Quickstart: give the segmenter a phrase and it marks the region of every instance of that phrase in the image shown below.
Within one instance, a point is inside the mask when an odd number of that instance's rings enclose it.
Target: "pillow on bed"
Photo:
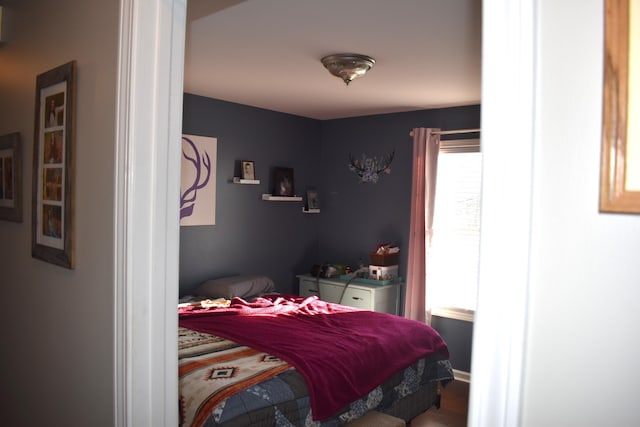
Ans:
[[[246,298],[272,292],[275,290],[273,281],[268,277],[259,275],[241,275],[209,280],[203,283],[195,290],[195,294],[199,296],[204,296],[212,298],[225,298],[230,299],[234,297]]]

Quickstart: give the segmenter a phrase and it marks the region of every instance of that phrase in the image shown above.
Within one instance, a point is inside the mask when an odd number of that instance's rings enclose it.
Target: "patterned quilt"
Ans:
[[[194,331],[184,328],[179,328],[179,372],[181,425],[201,426],[216,406],[239,391],[264,381],[290,368],[288,364],[277,358],[244,346],[240,346],[228,340],[211,335]]]
[[[449,359],[448,349],[442,337],[432,328],[424,323],[397,316],[322,301],[317,296],[303,297],[295,295],[269,294],[247,301],[240,298],[232,298],[228,307],[197,308],[191,307],[179,309],[179,326],[222,337],[278,357],[292,365],[305,379],[315,419],[322,420],[330,417],[355,400],[368,393],[395,373],[405,368],[421,358]]]
[[[283,426],[336,427],[360,417],[372,409],[382,410],[408,394],[415,392],[422,384],[439,380],[446,382],[453,378],[450,364],[446,359],[432,362],[422,359],[397,374],[362,398],[354,402],[334,417],[319,422],[313,419],[307,388],[301,375],[288,364],[277,358],[223,338],[180,327],[179,334],[180,426],[220,426],[229,427],[252,426]]]

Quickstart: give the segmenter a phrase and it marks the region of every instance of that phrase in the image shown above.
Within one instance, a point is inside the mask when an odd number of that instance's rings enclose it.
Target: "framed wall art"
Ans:
[[[293,168],[276,167],[274,171],[274,188],[273,195],[280,196],[293,197],[295,194]]]
[[[255,168],[254,161],[247,160],[243,160],[241,161],[242,169],[242,179],[247,180],[255,180]]]
[[[32,257],[40,259],[70,269],[74,269],[74,220],[73,216],[74,196],[73,178],[74,174],[74,140],[76,77],[76,62],[72,61],[37,76],[36,83],[32,197]]]
[[[180,198],[180,226],[190,226],[215,225],[216,199],[216,178],[217,138],[192,135],[182,135],[181,185]]]
[[[21,146],[20,135],[18,132],[0,136],[0,220],[22,222],[22,151]]]
[[[603,115],[600,190],[600,212],[640,213],[640,10],[639,3],[629,0],[605,0],[605,34],[603,96]]]
[[[318,194],[316,190],[307,190],[307,206],[309,210],[316,210],[320,209]]]

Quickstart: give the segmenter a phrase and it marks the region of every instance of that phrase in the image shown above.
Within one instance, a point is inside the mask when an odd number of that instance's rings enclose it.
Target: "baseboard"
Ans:
[[[455,380],[464,381],[462,382],[470,383],[470,374],[471,373],[454,369],[453,370]]]

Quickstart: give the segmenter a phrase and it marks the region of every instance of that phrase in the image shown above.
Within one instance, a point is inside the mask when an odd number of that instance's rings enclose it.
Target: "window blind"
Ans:
[[[462,141],[442,141],[438,164],[433,231],[431,247],[427,249],[427,290],[428,307],[456,308],[475,311],[477,299],[477,289],[479,254],[481,190],[482,155],[479,151],[479,141],[470,143],[467,139]]]

